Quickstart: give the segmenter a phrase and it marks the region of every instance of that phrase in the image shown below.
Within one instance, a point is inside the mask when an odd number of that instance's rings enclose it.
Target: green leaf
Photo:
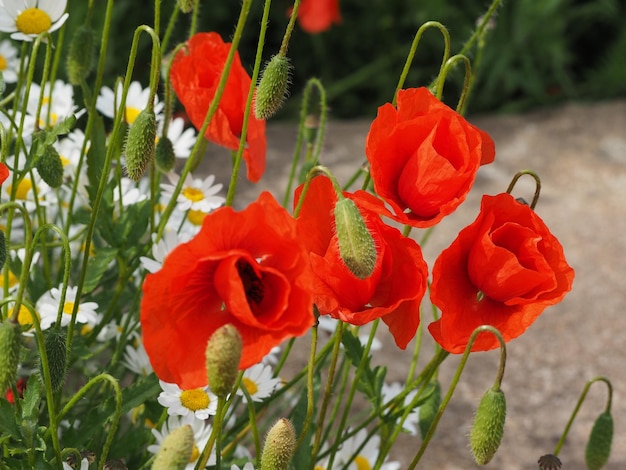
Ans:
[[[116,246],[123,247],[135,246],[139,244],[139,240],[143,237],[148,227],[151,208],[150,200],[144,200],[144,201],[124,207],[124,211],[114,227],[114,231],[116,242]]]
[[[32,374],[29,379],[24,394],[24,400],[22,404],[22,418],[36,423],[39,415],[39,406],[41,399],[41,388],[40,381],[35,374]]]
[[[83,295],[90,292],[97,287],[100,281],[107,270],[109,265],[115,258],[119,250],[115,248],[97,248],[95,254],[95,256],[89,263],[83,288]]]
[[[0,435],[8,434],[18,440],[22,437],[15,419],[15,409],[13,405],[3,398],[0,398]]]
[[[144,403],[149,400],[155,399],[157,395],[161,392],[161,388],[159,384],[158,379],[154,373],[148,376],[137,380],[128,387],[122,390],[123,403],[122,408],[122,414],[128,413],[134,408]]]

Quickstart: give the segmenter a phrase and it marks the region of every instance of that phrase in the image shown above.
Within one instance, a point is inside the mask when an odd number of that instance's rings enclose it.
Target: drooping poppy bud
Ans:
[[[79,85],[82,80],[86,78],[92,69],[93,65],[94,49],[94,30],[88,25],[85,24],[78,27],[75,31],[69,46],[66,65],[66,70],[69,82],[73,85]]]
[[[67,371],[66,355],[67,351],[66,333],[58,328],[53,328],[45,333],[45,348],[47,357],[52,388],[53,391],[58,391],[64,383]],[[40,361],[39,367],[40,377],[43,384],[43,366]]]
[[[149,107],[141,111],[129,129],[126,144],[126,168],[128,176],[135,181],[139,181],[147,168],[154,159],[155,155],[155,145],[157,124],[155,114],[153,109]]]
[[[288,419],[280,418],[267,433],[261,457],[261,470],[287,470],[295,452],[296,446],[296,436],[293,424]]]
[[[588,470],[600,470],[608,461],[611,449],[613,434],[613,419],[610,411],[606,411],[599,415],[593,426],[586,448],[585,459]]]
[[[21,345],[20,340],[20,328],[19,324],[9,319],[0,323],[0,393],[4,393],[16,380],[18,362],[20,349]]]
[[[231,393],[239,371],[238,368],[241,357],[243,345],[241,336],[236,328],[231,324],[226,324],[215,331],[208,340],[206,350],[206,366],[209,385],[214,393],[219,397],[223,398]]]
[[[506,402],[504,392],[499,388],[490,388],[483,396],[477,409],[470,435],[470,441],[472,453],[476,462],[480,465],[485,465],[490,462],[497,450],[502,440],[506,415]]]
[[[334,211],[336,228],[340,254],[343,261],[350,271],[359,279],[365,279],[371,275],[374,269],[376,261],[376,249],[374,241],[361,214],[353,201],[344,197],[336,203]]]
[[[255,101],[255,117],[260,120],[265,120],[271,117],[280,109],[284,102],[288,91],[288,87],[290,80],[290,72],[291,66],[288,58],[281,54],[273,56],[267,64],[262,72],[261,78],[257,87]]]
[[[63,165],[59,153],[51,144],[45,147],[42,155],[37,159],[36,168],[40,176],[50,187],[55,188],[60,187],[63,181]]]
[[[163,441],[156,456],[152,466],[152,470],[181,470],[185,469],[191,458],[195,443],[192,426],[186,424],[170,432]]]

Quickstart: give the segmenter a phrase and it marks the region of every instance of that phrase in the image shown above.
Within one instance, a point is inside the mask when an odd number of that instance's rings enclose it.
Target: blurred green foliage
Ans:
[[[626,0],[504,0],[487,37],[469,107],[472,112],[520,110],[568,99],[600,99],[626,95]],[[294,116],[298,109],[297,99],[308,77],[319,77],[327,88],[328,99],[334,117],[374,116],[377,106],[390,101],[412,40],[419,26],[429,20],[438,20],[448,27],[452,38],[452,53],[456,52],[471,34],[480,16],[490,4],[485,0],[368,0],[341,0],[342,23],[321,34],[309,35],[296,27],[288,53],[294,66],[291,93],[293,97],[280,115],[284,117]],[[153,24],[151,2],[116,2],[113,31],[108,50],[106,84],[112,85],[115,77],[125,74],[134,25],[139,21]],[[443,48],[440,34],[433,29],[423,36],[405,86],[427,85],[437,73]],[[231,36],[241,2],[202,1],[199,31],[218,31],[226,40]],[[292,3],[286,0],[274,0],[272,7],[264,55],[267,60],[277,52],[288,20],[286,12]],[[243,63],[250,71],[253,63],[263,4],[257,0],[250,15],[240,50]],[[134,77],[146,84],[150,56],[148,39],[140,42],[140,60],[135,66]],[[68,34],[83,21],[86,2],[82,0],[69,0],[70,17]],[[451,74],[445,88],[446,100],[454,104],[464,77],[460,68]],[[179,15],[171,45],[186,39],[189,26],[189,16]],[[97,2],[93,26],[101,29],[106,2]],[[163,29],[168,24],[175,0],[163,0]]]

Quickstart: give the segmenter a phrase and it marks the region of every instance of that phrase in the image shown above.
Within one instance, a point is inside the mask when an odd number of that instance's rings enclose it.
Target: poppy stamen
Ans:
[[[237,268],[248,300],[253,302],[258,305],[262,302],[264,295],[264,286],[261,278],[256,273],[250,264],[244,261],[237,261]]]

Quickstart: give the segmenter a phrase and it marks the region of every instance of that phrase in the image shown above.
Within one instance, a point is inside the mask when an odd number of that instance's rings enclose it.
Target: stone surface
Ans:
[[[522,115],[474,117],[471,121],[491,134],[496,144],[496,162],[480,170],[476,183],[466,203],[440,224],[424,248],[430,266],[440,251],[451,243],[460,229],[475,219],[482,194],[494,194],[505,191],[513,175],[520,169],[533,169],[541,176],[543,184],[540,200],[536,210],[563,244],[568,262],[577,270],[573,290],[560,304],[547,309],[523,336],[509,343],[507,367],[503,387],[507,397],[508,413],[504,437],[499,452],[487,468],[512,469],[537,468],[536,462],[541,455],[552,452],[587,381],[598,376],[610,377],[614,387],[613,404],[615,431],[612,456],[606,469],[626,469],[626,314],[626,235],[626,101],[589,105],[572,104]],[[498,351],[471,355],[460,382],[433,440],[418,468],[454,470],[476,468],[468,449],[468,435],[473,413],[483,392],[493,383],[497,369]],[[241,175],[237,206],[256,198],[260,190],[270,190],[281,197],[288,173],[296,134],[296,124],[269,124],[268,129],[268,167],[266,175],[258,185],[249,185]],[[321,159],[343,182],[364,160],[364,142],[370,121],[355,122],[333,122],[329,124]],[[605,407],[607,392],[602,383],[592,386],[559,456],[567,470],[585,469],[583,450],[594,419]],[[406,378],[412,344],[405,352],[397,350],[383,324],[377,334],[384,343],[383,350],[375,353],[375,362],[389,366],[388,381]],[[213,148],[203,164],[205,171],[215,172],[227,184],[228,154]],[[406,465],[419,447],[420,439],[403,435],[391,454]],[[440,377],[445,394],[459,358],[450,357],[441,367]],[[531,178],[523,177],[513,193],[530,201],[534,188]],[[432,342],[427,339],[423,348],[424,359],[430,358]]]

